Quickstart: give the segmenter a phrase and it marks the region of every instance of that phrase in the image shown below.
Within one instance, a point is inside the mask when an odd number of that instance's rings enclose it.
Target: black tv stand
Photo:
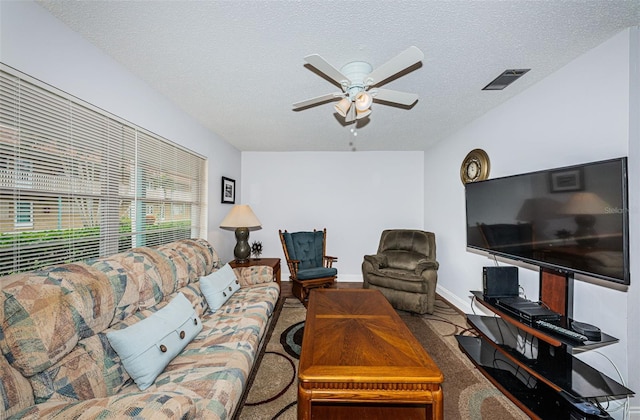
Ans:
[[[590,402],[599,397],[621,397],[633,395],[632,391],[573,356],[573,352],[587,350],[618,342],[615,337],[602,332],[600,341],[588,341],[581,343],[548,332],[513,317],[483,298],[482,291],[472,291],[474,298],[481,304],[499,316],[466,315],[469,324],[479,333],[478,337],[456,336],[460,347],[485,376],[528,415],[535,419],[607,418],[606,411],[597,415],[583,412],[592,408]],[[569,322],[568,318],[563,316],[561,322]]]

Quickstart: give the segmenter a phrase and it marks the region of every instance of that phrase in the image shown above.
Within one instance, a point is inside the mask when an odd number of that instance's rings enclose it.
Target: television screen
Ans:
[[[626,158],[610,160],[480,181],[466,184],[466,214],[468,247],[570,273],[578,273],[624,284],[629,284],[628,215],[627,172]]]

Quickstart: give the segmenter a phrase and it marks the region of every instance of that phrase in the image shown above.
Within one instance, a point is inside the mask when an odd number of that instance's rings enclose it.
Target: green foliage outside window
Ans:
[[[100,248],[100,227],[86,227],[86,228],[34,231],[28,231],[16,233],[0,233],[0,276],[11,274],[15,271],[14,266],[14,253],[18,246],[23,250],[32,244],[37,251],[26,267],[23,262],[21,271],[32,270],[55,264],[68,263],[98,257]],[[189,220],[179,221],[161,222],[151,226],[147,226],[145,232],[141,235],[147,244],[154,245],[191,237],[191,224]],[[128,219],[122,219],[119,228],[118,252],[122,252],[131,248],[132,240],[131,224]],[[168,236],[171,240],[162,240]]]

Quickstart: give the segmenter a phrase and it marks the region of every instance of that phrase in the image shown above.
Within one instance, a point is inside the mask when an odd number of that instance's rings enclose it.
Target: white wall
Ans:
[[[376,253],[381,231],[390,228],[423,229],[424,184],[423,177],[423,152],[242,152],[242,202],[250,205],[262,223],[262,230],[251,232],[249,243],[258,240],[262,242],[265,256],[284,258],[277,230],[299,231],[327,228],[327,254],[338,257],[338,281],[362,281],[361,265],[364,255]],[[288,278],[288,269],[283,266],[283,278]]]
[[[209,198],[207,239],[216,245],[222,259],[227,260],[232,258],[235,239],[232,232],[226,232],[217,228],[228,208],[220,204],[220,177],[225,176],[235,179],[240,177],[240,152],[214,133],[210,132],[161,95],[126,70],[116,62],[63,24],[36,3],[29,1],[0,1],[0,61],[14,68],[157,134],[184,146],[207,157],[209,181],[207,192]]]
[[[637,147],[630,155],[630,142],[639,140],[630,138],[629,31],[624,31],[497,108],[488,113],[425,153],[425,182],[430,199],[425,204],[425,226],[434,227],[438,238],[438,259],[440,263],[438,292],[466,312],[470,312],[469,290],[481,290],[481,266],[494,264],[484,256],[465,251],[465,215],[464,188],[459,179],[460,164],[468,151],[478,147],[486,150],[491,160],[491,178],[629,155],[630,167],[637,167],[639,159]],[[621,338],[620,343],[605,347],[600,350],[616,363],[634,390],[639,392],[638,370],[628,370],[628,355],[639,355],[638,333],[628,335],[627,325],[637,327],[639,319],[627,320],[632,302],[629,297],[638,295],[634,292],[600,286],[591,279],[575,280],[574,318],[597,325],[610,334]],[[520,269],[520,279],[529,297],[538,297],[538,272],[532,267]],[[579,356],[615,379],[619,377],[610,364],[597,352]],[[629,189],[637,208],[631,208],[632,237],[638,236],[638,215],[636,190]],[[631,250],[632,272],[638,272],[637,248]],[[639,279],[632,276],[630,289],[637,288]],[[427,181],[436,178],[440,181],[434,184]]]
[[[640,393],[640,334],[640,287],[638,283],[640,279],[640,244],[640,27],[630,28],[630,58],[629,68],[630,78],[629,82],[630,86],[629,91],[630,95],[629,150],[630,163],[629,168],[630,214],[631,227],[630,238],[632,285],[629,290],[628,302],[627,335],[628,344],[627,349],[628,359],[629,386],[636,394]],[[634,408],[632,419],[640,419],[640,405],[637,395],[632,404]]]

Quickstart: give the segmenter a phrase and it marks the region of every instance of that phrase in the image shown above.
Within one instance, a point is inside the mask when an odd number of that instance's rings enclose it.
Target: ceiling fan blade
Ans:
[[[390,77],[403,70],[421,61],[424,57],[423,51],[414,46],[412,46],[385,63],[379,66],[368,75],[367,78],[372,80],[371,85],[377,85]]]
[[[313,54],[305,57],[304,58],[308,63],[341,85],[346,81],[348,84],[349,79],[337,69],[329,63],[323,58],[317,54]]]
[[[355,120],[356,118],[356,109],[355,104],[352,103],[347,113],[345,118],[345,122],[351,122]]]
[[[417,94],[404,92],[393,90],[377,88],[370,91],[371,94],[375,100],[379,100],[389,102],[396,103],[408,106],[412,105],[417,101],[419,97]]]
[[[294,109],[298,108],[302,108],[326,102],[345,95],[341,92],[332,93],[323,95],[318,97],[311,98],[306,100],[294,103],[293,106]]]

